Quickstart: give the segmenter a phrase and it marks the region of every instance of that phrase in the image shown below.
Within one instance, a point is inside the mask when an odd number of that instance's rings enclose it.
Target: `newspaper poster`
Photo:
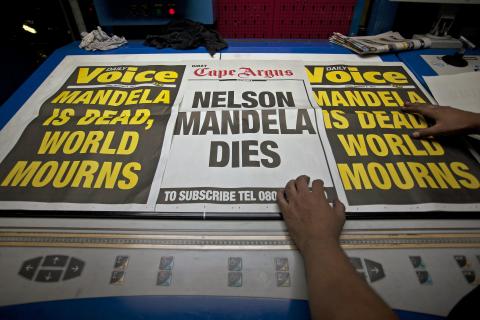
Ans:
[[[427,127],[428,123],[421,115],[404,113],[400,108],[407,102],[434,103],[434,101],[402,63],[370,63],[326,64],[306,65],[306,70],[316,103],[322,109],[326,135],[323,139],[329,165],[341,200],[345,199],[348,211],[388,212],[393,211],[429,211],[433,210],[462,211],[478,211],[480,207],[480,166],[474,155],[461,138],[413,139],[410,134],[417,129]]]
[[[175,124],[169,157],[162,181],[156,208],[157,212],[231,213],[278,213],[279,209],[276,203],[276,191],[292,179],[304,173],[314,179],[322,179],[325,183],[327,198],[332,199],[337,197],[318,130],[324,130],[321,110],[314,104],[302,62],[247,61],[214,61],[207,64],[190,64],[185,79],[185,89]]]
[[[248,217],[248,213],[277,214],[276,191],[290,180],[302,174],[324,181],[327,198],[343,200],[349,212],[437,211],[479,211],[480,165],[461,139],[413,139],[410,135],[414,130],[428,126],[427,120],[420,115],[403,113],[400,107],[407,102],[435,102],[402,63],[353,62],[337,63],[307,63],[298,61],[208,60],[162,62],[161,55],[107,55],[102,56],[69,56],[64,59],[0,132],[0,205],[2,209],[89,211],[138,211],[162,214],[221,214]]]
[[[130,210],[153,211],[158,187],[152,187],[162,175],[161,151],[169,149],[172,130],[167,125],[178,96],[186,65],[161,63],[157,55],[139,60],[137,56],[108,56],[70,56],[65,58],[1,132],[0,155],[0,200],[2,209],[91,210],[126,211]]]

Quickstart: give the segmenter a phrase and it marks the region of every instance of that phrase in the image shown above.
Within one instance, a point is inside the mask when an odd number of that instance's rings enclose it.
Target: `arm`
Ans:
[[[351,264],[348,258],[340,246],[339,238],[345,221],[344,208],[343,203],[336,201],[332,208],[326,199],[322,180],[315,180],[312,184],[312,192],[308,188],[309,177],[301,176],[294,180],[289,181],[286,188],[279,191],[277,195],[278,203],[291,236],[304,258],[308,288],[309,302],[312,319],[355,319],[384,320],[397,319],[393,312],[357,273]]]
[[[406,104],[402,109],[403,111],[411,113],[417,113],[432,119],[436,122],[433,126],[415,131],[412,135],[414,138],[418,138],[441,135],[467,134],[476,133],[480,133],[480,114],[461,110],[446,106],[436,106],[429,104]]]

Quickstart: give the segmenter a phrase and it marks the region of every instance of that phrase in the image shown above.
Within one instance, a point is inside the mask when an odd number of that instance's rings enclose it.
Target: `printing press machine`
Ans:
[[[309,319],[305,277],[302,259],[289,237],[280,215],[266,219],[261,217],[177,216],[160,217],[152,213],[104,213],[25,211],[1,211],[0,219],[0,319],[164,319]],[[447,213],[433,212],[416,215],[405,213],[400,215],[378,214],[357,216],[349,214],[340,242],[356,270],[395,311],[401,319],[443,319],[458,301],[480,283],[480,221],[477,213]],[[267,43],[260,41],[231,41],[229,48],[212,59],[271,59],[333,61],[357,61],[361,59],[346,50],[322,41],[280,41]],[[76,42],[56,51],[0,109],[0,126],[3,127],[61,60],[68,55],[103,54],[81,51]],[[373,61],[404,61],[421,82],[429,67],[416,62],[420,53],[410,52],[369,58]],[[163,51],[168,61],[188,59],[211,59],[203,49],[180,52],[168,48]],[[148,54],[160,52],[133,41],[126,45],[107,54]]]

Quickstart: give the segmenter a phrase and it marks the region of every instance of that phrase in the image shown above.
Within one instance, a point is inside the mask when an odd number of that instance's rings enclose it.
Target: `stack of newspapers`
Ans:
[[[431,42],[427,38],[419,39],[406,39],[397,32],[390,31],[388,32],[373,36],[367,36],[349,37],[339,33],[334,33],[329,39],[330,42],[340,45],[353,51],[358,54],[362,55],[375,54],[398,51],[406,50],[427,48],[431,46]]]

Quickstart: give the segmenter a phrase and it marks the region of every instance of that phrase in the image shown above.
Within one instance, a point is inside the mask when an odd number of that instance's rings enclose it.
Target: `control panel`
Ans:
[[[0,271],[1,269],[0,306],[50,300],[110,296],[159,295],[208,295],[262,297],[296,299],[306,299],[306,284],[302,259],[296,250],[265,251],[183,250],[74,249],[28,248],[20,250],[13,248],[1,248]],[[406,310],[418,310],[432,314],[446,314],[463,295],[480,283],[480,253],[478,249],[410,250],[347,250],[350,261],[361,277],[366,281],[393,307]]]
[[[0,314],[12,306],[26,306],[35,302],[88,300],[93,298],[121,297],[126,298],[139,297],[142,302],[147,297],[194,297],[228,297],[287,302],[307,300],[307,286],[302,258],[280,222],[154,222],[126,222],[95,220],[83,225],[73,220],[40,220],[31,227],[27,222],[22,226],[17,220],[11,219],[11,226],[0,225]],[[451,221],[439,224],[424,222],[432,227],[418,227],[423,222],[399,223],[388,221],[388,227],[372,226],[371,222],[358,222],[354,229],[349,221],[340,240],[354,269],[393,309],[440,316],[446,316],[458,301],[480,283],[480,228],[478,222],[461,221],[456,228],[449,226],[455,223]],[[56,227],[49,227],[54,223],[63,224]]]

